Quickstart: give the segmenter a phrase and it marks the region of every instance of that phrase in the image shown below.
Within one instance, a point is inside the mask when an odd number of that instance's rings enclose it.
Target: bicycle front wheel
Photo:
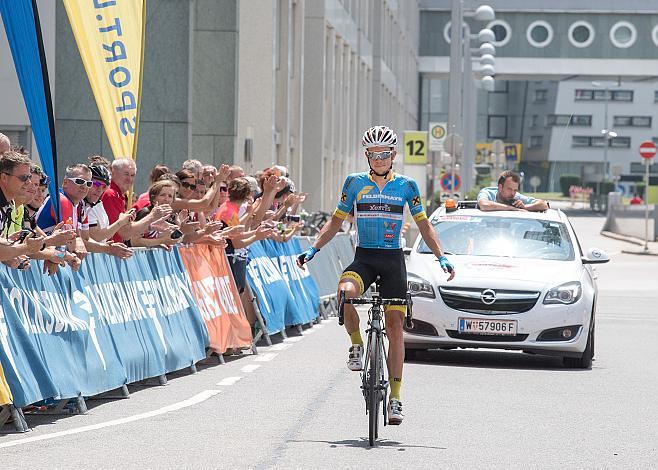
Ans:
[[[370,446],[374,446],[375,441],[378,436],[378,427],[380,415],[379,405],[380,405],[381,371],[381,362],[380,358],[381,350],[381,337],[374,332],[372,332],[368,343],[370,348],[370,357],[368,375],[368,392],[369,436],[369,442]]]

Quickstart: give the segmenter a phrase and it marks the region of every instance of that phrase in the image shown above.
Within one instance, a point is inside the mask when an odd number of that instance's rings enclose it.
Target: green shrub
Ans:
[[[561,192],[562,190],[562,195],[566,197],[570,196],[569,189],[572,186],[581,186],[582,183],[580,175],[570,174],[565,174],[559,177],[561,178],[559,180]]]

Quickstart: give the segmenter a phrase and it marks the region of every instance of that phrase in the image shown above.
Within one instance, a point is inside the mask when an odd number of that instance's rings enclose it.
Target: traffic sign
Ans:
[[[651,141],[645,141],[640,144],[639,150],[641,158],[649,159],[653,158],[656,154],[657,149],[656,148],[656,144]]]
[[[455,174],[454,177],[455,188],[452,188],[453,176],[451,173],[445,173],[440,177],[440,182],[441,188],[445,191],[456,191],[460,189],[461,185],[461,179],[459,175]]]
[[[404,131],[404,163],[412,165],[423,165],[427,163],[427,147],[428,133],[424,131]]]
[[[444,140],[446,136],[447,132],[447,122],[429,122],[429,151],[440,151],[444,150]]]

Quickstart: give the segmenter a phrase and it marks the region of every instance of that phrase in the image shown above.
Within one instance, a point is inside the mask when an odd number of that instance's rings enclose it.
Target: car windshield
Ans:
[[[553,221],[507,217],[452,215],[448,214],[433,219],[432,223],[439,236],[443,250],[449,253],[457,255],[508,257],[566,261],[574,259],[574,249],[565,224]],[[423,239],[418,248],[419,253],[432,253]]]

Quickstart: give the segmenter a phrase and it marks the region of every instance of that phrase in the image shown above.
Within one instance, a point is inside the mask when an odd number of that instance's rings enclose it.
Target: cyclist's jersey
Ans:
[[[333,215],[344,220],[353,209],[357,225],[358,239],[358,246],[365,248],[392,249],[401,249],[400,233],[404,220],[404,204],[408,204],[411,214],[416,222],[427,218],[422,203],[417,183],[411,178],[391,172],[391,176],[381,191],[368,172],[350,174],[345,181],[339,202]]]

